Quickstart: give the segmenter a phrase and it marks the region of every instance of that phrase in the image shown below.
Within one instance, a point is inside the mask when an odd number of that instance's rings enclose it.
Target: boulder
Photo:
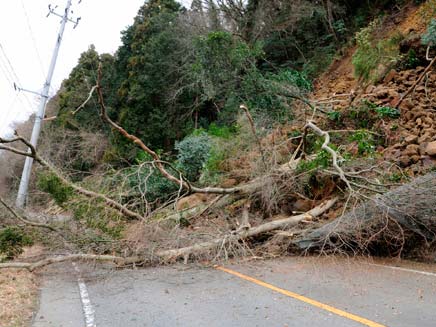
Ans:
[[[404,139],[405,143],[410,144],[415,144],[417,142],[418,138],[418,136],[416,135],[410,135],[408,136]]]
[[[387,73],[384,79],[384,83],[387,84],[394,80],[395,80],[396,76],[397,76],[397,72],[393,69]]]
[[[425,149],[425,153],[431,156],[436,156],[436,141],[434,141],[429,143],[428,143]]]
[[[414,156],[419,155],[419,145],[415,144],[409,144],[406,148],[403,154],[404,155],[411,157]]]

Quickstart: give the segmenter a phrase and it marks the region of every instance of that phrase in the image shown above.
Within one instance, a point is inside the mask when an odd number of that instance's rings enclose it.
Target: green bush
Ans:
[[[32,240],[19,229],[14,227],[9,227],[0,231],[0,254],[4,255],[8,259],[12,259],[23,252],[22,247],[32,245]]]
[[[159,170],[150,165],[141,165],[137,166],[133,166],[123,172],[123,175],[117,178],[123,180],[127,179],[127,183],[125,192],[134,197],[139,197],[143,194],[148,202],[156,202],[161,203],[170,198],[173,193],[177,191],[178,187],[172,182],[167,179],[161,174]],[[175,171],[168,169],[175,176],[179,177]],[[151,160],[143,160],[147,162]]]
[[[350,141],[353,141],[357,142],[358,148],[358,153],[361,155],[368,155],[374,153],[375,149],[375,141],[373,135],[369,133],[366,131],[358,131],[350,136]]]
[[[57,204],[61,205],[67,201],[73,194],[73,189],[62,182],[57,176],[52,173],[43,173],[38,176],[37,185],[39,189],[51,195]]]
[[[375,34],[381,22],[377,20],[371,23],[368,27],[364,28],[356,34],[357,49],[353,56],[352,60],[355,70],[355,75],[364,81],[376,81],[382,78],[383,71],[379,71],[381,66],[386,69],[393,66],[401,57],[399,53],[399,45],[403,38],[401,34],[396,35],[387,40],[376,40]]]
[[[238,127],[237,125],[227,126],[220,126],[215,123],[211,123],[207,131],[210,136],[213,136],[225,139],[230,139],[236,132],[237,134]]]
[[[388,106],[384,106],[380,107],[374,108],[380,118],[389,118],[396,119],[400,117],[400,113],[398,109],[389,107]]]
[[[200,175],[201,171],[208,159],[210,155],[211,146],[211,142],[209,137],[206,132],[202,132],[197,135],[193,134],[187,137],[180,142],[176,142],[175,148],[178,152],[177,159],[178,163],[178,167],[185,175],[188,179],[192,181],[197,180]]]
[[[297,167],[297,173],[307,172],[313,170],[315,170],[321,168],[326,168],[330,166],[331,159],[331,155],[326,151],[324,150],[320,150],[314,160],[304,160],[299,163]]]
[[[424,45],[431,46],[436,46],[436,18],[433,18],[430,23],[425,34],[422,37],[422,42]]]

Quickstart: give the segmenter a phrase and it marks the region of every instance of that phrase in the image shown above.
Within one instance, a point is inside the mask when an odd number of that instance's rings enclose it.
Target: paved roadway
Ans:
[[[373,261],[320,258],[282,258],[278,260],[253,262],[242,264],[229,264],[222,268],[207,268],[187,266],[150,268],[141,270],[114,270],[99,266],[79,265],[77,270],[70,264],[51,267],[44,272],[39,311],[35,316],[33,327],[122,327],[155,326],[207,327],[272,326],[284,327],[299,326],[323,327],[362,326],[379,327],[383,326],[398,327],[436,327],[436,266],[418,266],[403,262],[400,269],[393,267],[399,263],[385,263],[374,265]]]

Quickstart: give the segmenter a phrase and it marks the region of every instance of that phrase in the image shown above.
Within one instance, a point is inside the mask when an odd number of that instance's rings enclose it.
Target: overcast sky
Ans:
[[[39,98],[33,95],[15,91],[11,83],[15,82],[24,88],[39,92],[43,86],[60,25],[60,18],[54,16],[46,17],[48,10],[48,5],[58,6],[57,10],[61,14],[68,0],[0,0],[0,135],[5,135],[12,132],[13,122],[25,121],[31,113],[35,111]],[[114,53],[120,44],[120,32],[133,23],[133,19],[144,0],[84,0],[78,5],[79,0],[73,0],[73,16],[82,18],[77,28],[73,30],[73,24],[68,24],[62,45],[52,84],[51,96],[57,91],[63,79],[67,78],[71,70],[76,64],[81,53],[87,50],[89,44],[94,44],[99,53]]]

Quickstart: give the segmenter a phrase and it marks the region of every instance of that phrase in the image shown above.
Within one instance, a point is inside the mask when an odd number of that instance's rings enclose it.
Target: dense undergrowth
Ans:
[[[153,227],[136,226],[142,238],[131,240],[130,221],[101,202],[80,196],[53,174],[43,171],[38,174],[36,186],[42,193],[34,198],[34,205],[46,202],[46,193],[65,211],[71,213],[83,237],[76,239],[78,246],[107,253],[120,250],[111,242],[120,241],[128,253],[136,253],[140,242],[142,247],[180,246],[226,230],[239,228],[238,218],[248,205],[254,222],[307,211],[323,200],[336,194],[346,198],[347,186],[332,169],[332,156],[323,147],[324,139],[304,129],[306,122],[314,118],[324,130],[330,131],[330,147],[338,154],[340,166],[349,173],[363,196],[354,205],[376,193],[382,193],[429,169],[404,169],[410,166],[385,153],[403,137],[404,109],[395,107],[400,97],[381,88],[391,72],[412,71],[427,61],[421,50],[434,49],[436,1],[298,1],[247,1],[243,17],[236,18],[227,0],[220,7],[212,1],[205,7],[196,2],[189,11],[172,0],[150,0],[142,6],[133,24],[122,33],[122,45],[114,55],[98,54],[92,45],[84,53],[56,97],[58,118],[44,129],[43,153],[67,176],[82,187],[104,194],[143,216]],[[210,203],[214,198],[191,196],[192,203],[179,204],[190,193],[181,185],[185,179],[195,186],[233,186],[260,180],[264,186],[243,199],[237,199],[220,211],[204,208],[207,219],[199,222],[197,217],[188,220],[180,212],[195,205]],[[102,68],[101,84],[109,117],[156,151],[168,172],[182,181],[179,186],[162,176],[153,158],[110,128],[99,115],[100,109],[96,95],[77,111],[97,81],[96,71],[100,63]],[[320,82],[329,78],[323,74],[332,62],[336,63],[352,49],[349,57],[356,83],[339,101],[335,98],[311,99],[322,86]],[[418,33],[418,44],[402,50],[416,34],[391,27],[395,17],[422,4],[417,16],[426,28]],[[16,230],[2,230],[18,247],[25,245]],[[334,209],[336,216],[350,204],[347,199]],[[240,109],[241,103],[249,107],[249,114]],[[194,230],[202,230],[202,235],[192,236]],[[419,162],[414,152],[409,159]],[[241,245],[245,252],[252,244]]]

